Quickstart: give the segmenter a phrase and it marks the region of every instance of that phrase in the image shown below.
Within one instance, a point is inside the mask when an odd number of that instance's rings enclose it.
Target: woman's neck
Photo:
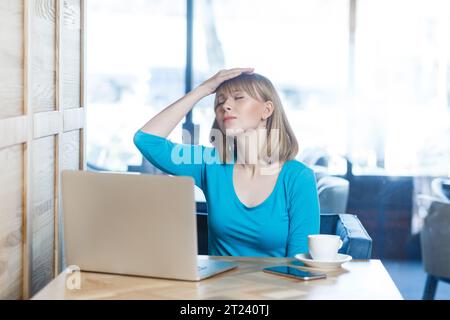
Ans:
[[[251,165],[251,166],[264,164],[265,161],[261,158],[261,154],[264,154],[263,149],[266,144],[266,140],[267,132],[265,128],[259,128],[255,129],[251,129],[244,132],[237,136],[236,142],[237,144],[237,163],[245,165]]]
[[[257,128],[259,129],[249,130],[239,135],[236,140],[237,144],[237,158],[236,165],[246,173],[249,177],[254,178],[255,176],[270,175],[276,174],[280,171],[282,164],[280,161],[269,162],[262,156],[268,154],[268,150],[262,150],[266,147],[267,135],[266,128]]]
[[[273,175],[279,173],[282,167],[282,162],[275,162],[277,163],[267,164],[242,164],[236,163],[235,166],[242,170],[246,175],[248,177],[252,179],[256,177],[261,176]]]

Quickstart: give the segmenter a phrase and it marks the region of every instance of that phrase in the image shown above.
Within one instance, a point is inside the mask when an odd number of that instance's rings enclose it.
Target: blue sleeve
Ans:
[[[290,191],[290,205],[288,209],[289,219],[289,229],[287,247],[287,257],[292,257],[299,253],[308,253],[308,235],[320,233],[320,210],[316,182],[314,172],[309,167],[304,167],[295,178],[292,189]]]
[[[180,144],[174,143],[168,139],[138,130],[134,136],[134,143],[145,158],[156,167],[166,173],[178,176],[190,176],[194,178],[195,183],[200,189],[204,190],[205,180],[205,162],[203,161],[204,147],[200,145]]]

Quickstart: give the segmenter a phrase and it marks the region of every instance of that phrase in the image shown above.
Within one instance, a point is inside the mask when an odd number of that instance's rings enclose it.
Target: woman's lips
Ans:
[[[233,120],[237,118],[235,117],[226,117],[225,119],[224,117],[224,122],[229,120]]]

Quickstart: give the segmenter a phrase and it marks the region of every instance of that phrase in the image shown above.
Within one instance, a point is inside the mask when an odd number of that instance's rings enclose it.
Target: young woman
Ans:
[[[168,174],[193,177],[196,185],[203,190],[207,202],[208,214],[208,252],[212,255],[292,257],[296,254],[308,252],[307,235],[319,233],[320,222],[318,198],[314,173],[310,168],[295,159],[298,149],[298,143],[285,115],[280,98],[271,82],[263,76],[253,72],[253,68],[237,68],[220,71],[193,90],[163,110],[144,125],[134,136],[134,142],[145,158],[158,168]],[[166,138],[169,134],[199,100],[215,92],[215,117],[210,136],[214,148],[198,145],[176,144]]]

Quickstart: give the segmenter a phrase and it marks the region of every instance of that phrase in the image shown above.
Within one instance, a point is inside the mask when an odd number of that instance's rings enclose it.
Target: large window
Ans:
[[[450,175],[450,5],[450,1],[409,0],[226,0],[193,0],[193,21],[187,21],[187,0],[131,0],[88,0],[88,102],[87,115],[88,129],[87,160],[90,167],[121,171],[151,171],[152,166],[144,161],[132,142],[133,133],[154,115],[185,94],[186,52],[187,48],[186,23],[193,22],[192,50],[193,88],[222,68],[253,67],[272,81],[280,94],[286,113],[300,143],[299,161],[318,150],[332,156],[328,169],[337,174],[346,173],[344,157],[353,163],[353,174],[402,174]],[[214,119],[212,95],[203,99],[192,109],[192,121],[200,126],[199,144],[210,146],[208,135]],[[182,142],[181,123],[169,137],[172,141]]]
[[[196,85],[203,81],[206,74],[211,75],[223,68],[244,67],[254,67],[256,72],[268,77],[276,87],[281,97],[288,117],[298,139],[302,151],[311,148],[327,148],[334,153],[345,154],[347,137],[347,121],[345,113],[348,71],[348,1],[263,1],[259,0],[245,1],[219,1],[201,0],[195,2],[194,37],[194,64]],[[208,134],[214,118],[212,95],[194,109],[194,121],[200,123],[200,142],[208,145]]]
[[[127,171],[131,168],[137,171],[145,171],[146,166],[142,162],[142,157],[132,142],[134,133],[152,117],[168,105],[182,96],[185,91],[186,14],[186,0],[159,1],[155,0],[149,1],[135,0],[130,1],[114,0],[88,0],[87,70],[88,85],[87,132],[87,160],[89,168],[118,171]],[[181,142],[181,123],[168,137],[175,142]]]
[[[351,110],[353,117],[352,133],[349,137],[350,154],[356,165],[355,172],[362,172],[377,169],[389,174],[402,175],[450,175],[450,5],[450,1],[366,0],[358,0],[356,15],[355,72],[355,100]]]
[[[386,174],[391,175],[430,174],[435,175],[450,174],[450,125],[449,106],[450,84],[450,44],[450,12],[448,3],[441,1],[374,0],[338,1],[320,0],[250,1],[233,1],[197,0],[195,4],[194,35],[194,54],[195,86],[222,68],[255,67],[255,71],[268,77],[277,88],[292,126],[300,143],[299,159],[312,150],[322,150],[334,159],[345,157],[353,163],[353,174]],[[208,135],[213,119],[213,95],[194,107],[193,121],[200,124],[200,144],[209,144]],[[345,163],[338,161],[331,164],[336,174],[345,171]]]

